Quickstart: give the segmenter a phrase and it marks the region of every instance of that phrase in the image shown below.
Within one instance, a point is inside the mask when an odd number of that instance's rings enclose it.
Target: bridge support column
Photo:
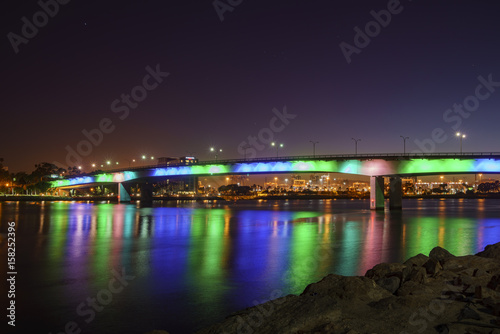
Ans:
[[[400,176],[392,176],[390,177],[389,198],[389,206],[391,210],[398,210],[402,209],[402,181]]]
[[[384,177],[382,176],[373,176],[371,177],[370,178],[370,209],[375,210],[384,210]]]
[[[153,187],[152,183],[148,182],[145,182],[140,184],[141,199],[139,200],[142,202],[152,202],[153,198]]]
[[[187,182],[188,186],[186,190],[191,191],[193,191],[195,195],[198,193],[198,177],[196,176],[192,176],[187,179]]]
[[[118,186],[118,201],[121,202],[130,202],[131,200],[130,194],[129,193],[130,191],[130,187],[126,187],[128,188],[127,190],[123,184],[124,183],[119,183]]]

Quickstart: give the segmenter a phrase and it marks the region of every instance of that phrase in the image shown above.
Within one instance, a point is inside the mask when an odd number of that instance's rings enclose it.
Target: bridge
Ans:
[[[401,177],[405,177],[444,174],[500,173],[500,153],[471,152],[469,153],[439,153],[377,154],[290,156],[270,158],[239,159],[203,161],[190,165],[160,166],[156,165],[110,170],[103,172],[86,174],[52,181],[52,187],[56,188],[67,189],[105,184],[118,184],[118,196],[120,201],[131,201],[127,190],[132,182],[141,183],[141,194],[146,198],[152,198],[152,183],[169,178],[234,175],[241,174],[312,173],[339,173],[370,176],[370,209],[384,209],[384,177],[390,177],[390,190],[389,194],[390,208],[395,209],[401,208],[402,196]]]

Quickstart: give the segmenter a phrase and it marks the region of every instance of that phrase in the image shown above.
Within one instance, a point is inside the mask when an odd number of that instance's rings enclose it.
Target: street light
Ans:
[[[404,145],[404,149],[403,153],[405,156],[406,152],[406,140],[410,138],[411,137],[407,137],[400,135],[400,136],[403,140]]]
[[[220,152],[221,154],[223,150],[221,149],[216,149],[215,147],[211,147],[210,150],[211,152],[215,152],[215,161],[217,162],[218,155]]]
[[[246,160],[247,150],[248,149],[252,147],[253,146],[247,145],[243,147],[244,153],[244,160]]]
[[[360,139],[351,138],[355,143],[355,153],[357,156],[357,150],[358,142],[362,140]]]
[[[278,144],[274,142],[272,142],[271,145],[272,147],[276,147],[276,153],[277,151],[276,155],[277,153],[276,157],[278,157],[278,152],[279,148],[283,148],[284,146],[284,144],[282,143]]]
[[[143,164],[147,164],[146,160],[148,160],[148,156],[146,155],[142,155],[141,157],[143,161]],[[150,156],[149,158],[150,160],[154,160],[154,156]],[[135,162],[135,159],[131,160],[134,162]],[[130,166],[130,161],[129,164]]]
[[[311,141],[309,142],[313,144],[313,157],[315,157],[315,147],[317,143],[318,145],[319,141]]]
[[[462,139],[467,137],[466,136],[466,135],[459,132],[458,133],[457,131],[456,136],[460,138],[460,154],[462,154]]]

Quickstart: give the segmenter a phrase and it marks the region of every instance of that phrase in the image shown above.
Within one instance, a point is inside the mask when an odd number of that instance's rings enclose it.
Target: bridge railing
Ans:
[[[417,158],[425,159],[426,158],[453,157],[459,159],[482,158],[486,157],[500,159],[500,152],[465,152],[461,153],[449,152],[442,152],[440,153],[385,153],[349,154],[321,155],[288,156],[239,159],[210,160],[204,161],[199,161],[198,164],[212,164],[216,163],[220,164],[229,163],[237,163],[239,162],[244,163],[259,162],[282,161],[305,160],[319,160],[330,159],[332,160],[337,159],[341,160],[356,159],[364,160],[378,158],[404,159]]]

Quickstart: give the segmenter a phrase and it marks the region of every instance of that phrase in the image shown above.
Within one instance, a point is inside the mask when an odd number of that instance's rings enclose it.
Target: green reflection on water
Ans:
[[[410,218],[409,223],[404,225],[405,234],[406,254],[415,255],[421,252],[428,256],[428,251],[437,246],[444,248],[455,255],[463,255],[475,253],[475,242],[477,235],[476,220],[468,218],[421,217],[419,218]]]

